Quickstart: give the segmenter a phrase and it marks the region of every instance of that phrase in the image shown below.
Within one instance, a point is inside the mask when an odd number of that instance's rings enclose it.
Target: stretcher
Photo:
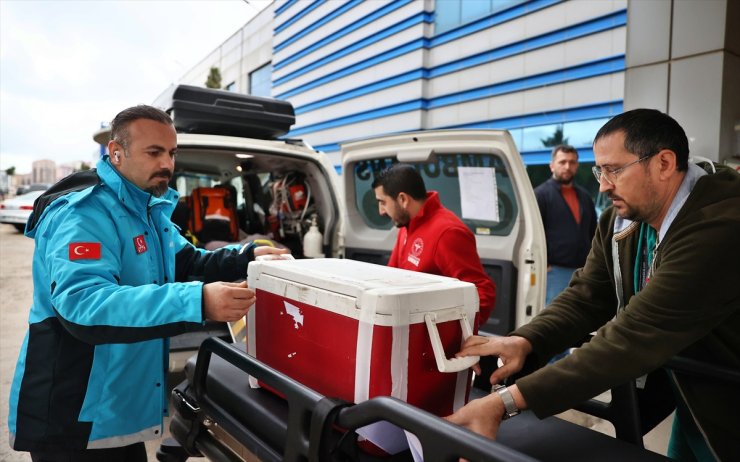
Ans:
[[[412,456],[409,450],[392,456],[377,457],[358,449],[353,430],[373,422],[385,420],[414,433],[421,442],[425,461],[457,461],[460,456],[472,461],[584,461],[588,460],[649,462],[669,459],[634,445],[553,417],[540,420],[528,412],[503,422],[496,441],[489,440],[399,400],[389,397],[377,397],[356,405],[326,397],[294,381],[250,356],[241,348],[213,338],[203,342],[196,361],[191,360],[186,368],[187,380],[175,387],[172,394],[173,414],[170,430],[174,439],[162,445],[157,458],[162,461],[178,462],[195,455],[203,455],[213,461],[261,460],[266,461],[412,461]],[[284,395],[283,399],[264,389],[254,389],[249,386],[248,375],[255,376]]]

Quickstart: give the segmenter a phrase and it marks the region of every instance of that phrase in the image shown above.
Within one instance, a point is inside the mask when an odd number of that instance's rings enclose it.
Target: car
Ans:
[[[42,190],[38,190],[26,193],[4,201],[0,205],[0,223],[9,224],[13,225],[19,232],[24,232],[27,221],[33,210],[34,201],[47,189]]]
[[[33,183],[29,185],[23,185],[19,186],[16,190],[16,195],[22,195],[26,194],[30,192],[39,191],[45,191],[53,185],[50,183]]]

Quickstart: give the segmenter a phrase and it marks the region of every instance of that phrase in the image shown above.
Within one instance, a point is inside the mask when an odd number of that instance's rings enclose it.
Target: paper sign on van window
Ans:
[[[459,166],[458,170],[461,204],[462,219],[482,220],[486,221],[499,222],[498,202],[495,169],[490,167],[465,167]]]

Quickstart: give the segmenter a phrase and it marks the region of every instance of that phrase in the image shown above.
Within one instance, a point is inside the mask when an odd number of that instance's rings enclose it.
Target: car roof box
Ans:
[[[160,104],[172,116],[176,130],[180,132],[245,137],[261,139],[274,139],[287,133],[295,122],[294,110],[290,102],[267,98],[187,85],[179,85],[174,87],[170,95],[164,97]]]

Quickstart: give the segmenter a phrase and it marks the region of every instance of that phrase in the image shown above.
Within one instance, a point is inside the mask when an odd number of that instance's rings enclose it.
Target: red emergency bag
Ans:
[[[235,203],[235,198],[231,197],[231,193],[228,189],[220,187],[202,187],[193,189],[188,201],[190,208],[189,228],[201,241],[206,242],[216,240],[237,241],[239,236],[238,219]]]

